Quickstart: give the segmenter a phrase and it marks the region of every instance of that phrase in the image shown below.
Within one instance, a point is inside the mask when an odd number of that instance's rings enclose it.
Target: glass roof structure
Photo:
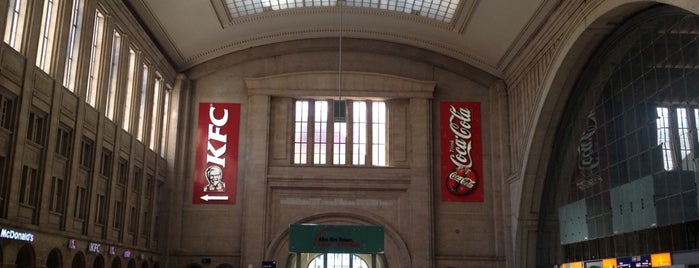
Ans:
[[[345,4],[346,7],[371,8],[417,15],[447,23],[451,22],[455,14],[460,0],[344,0]],[[224,0],[230,15],[233,19],[241,17],[265,12],[291,9],[296,8],[331,7],[339,6],[338,0]]]

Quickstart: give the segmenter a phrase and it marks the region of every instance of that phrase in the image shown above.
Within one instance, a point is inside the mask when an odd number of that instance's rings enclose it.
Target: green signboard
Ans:
[[[376,253],[383,253],[384,249],[384,226],[331,225],[293,224],[289,226],[289,252],[304,253],[363,253],[367,254]]]

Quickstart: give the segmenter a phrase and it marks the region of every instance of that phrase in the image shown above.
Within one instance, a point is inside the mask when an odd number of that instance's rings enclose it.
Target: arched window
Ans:
[[[577,79],[564,109],[555,137],[541,202],[537,261],[540,267],[563,262],[648,254],[660,252],[698,249],[699,215],[696,180],[699,163],[699,141],[696,134],[699,129],[699,38],[698,32],[699,16],[673,7],[657,6],[626,19],[596,50]]]
[[[353,254],[345,253],[328,253],[324,254],[320,254],[313,259],[306,268],[368,268],[367,262],[357,255]]]

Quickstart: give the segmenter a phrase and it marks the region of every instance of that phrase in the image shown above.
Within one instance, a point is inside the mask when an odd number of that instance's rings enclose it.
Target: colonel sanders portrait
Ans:
[[[204,187],[203,192],[221,192],[225,191],[225,184],[222,180],[222,169],[218,166],[209,166],[205,171],[205,176],[207,180],[208,184]]]

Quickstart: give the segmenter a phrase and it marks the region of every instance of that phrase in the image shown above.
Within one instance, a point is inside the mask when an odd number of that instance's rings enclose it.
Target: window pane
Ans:
[[[379,166],[386,166],[386,110],[385,103],[381,102],[373,102],[372,105],[372,165]]]
[[[90,64],[88,80],[88,85],[86,91],[86,102],[95,108],[99,87],[100,80],[99,76],[100,72],[102,49],[103,44],[104,18],[101,12],[97,11],[95,17],[91,50]]]
[[[117,86],[119,67],[119,61],[121,53],[121,36],[116,30],[113,35],[112,53],[111,58],[110,64],[109,83],[108,88],[106,94],[107,104],[106,102],[105,113],[109,119],[114,120],[116,99],[117,91]]]
[[[124,115],[122,121],[122,128],[127,131],[131,131],[130,125],[132,116],[133,90],[134,92],[135,83],[134,79],[136,75],[136,54],[133,49],[129,49],[129,60],[127,74],[126,89],[126,93],[124,97]]]
[[[314,149],[313,154],[314,160],[314,164],[326,164],[327,154],[327,145],[328,105],[328,101],[315,101],[314,132]]]
[[[19,196],[20,203],[25,204],[27,203],[28,195],[28,190],[27,190],[30,185],[30,178],[29,169],[27,166],[23,166],[22,174],[20,186],[20,198]]]
[[[86,188],[81,186],[77,186],[76,189],[74,215],[75,218],[84,220],[86,215],[85,216],[86,210],[87,201],[86,198]]]
[[[83,0],[74,0],[73,3],[71,16],[71,23],[66,54],[66,59],[64,76],[63,85],[70,90],[74,90],[76,74],[78,52],[83,12]]]
[[[146,98],[149,75],[149,70],[148,66],[144,64],[142,67],[141,87],[139,93],[139,108],[137,126],[137,138],[139,141],[143,141],[145,118]]]
[[[51,186],[51,194],[49,207],[50,211],[58,213],[62,213],[64,204],[63,200],[63,196],[64,190],[63,179],[55,177],[52,177]]]
[[[39,114],[35,112],[31,111],[29,115],[28,121],[27,132],[27,139],[35,143],[36,145],[43,146],[46,138],[46,122],[45,115]]]
[[[347,128],[347,123],[343,122],[334,122],[334,133],[333,142],[334,140],[333,149],[333,164],[342,165],[346,164],[346,157],[347,149],[346,151]]]
[[[168,90],[165,90],[165,94],[163,104],[163,111],[161,129],[161,135],[160,154],[163,158],[165,155],[166,142],[167,130],[169,126],[169,113],[170,91],[168,86]]]
[[[691,144],[691,129],[689,123],[689,119],[686,108],[676,108],[677,116],[677,125],[679,142],[680,148],[679,147],[680,158],[679,160],[682,170],[694,170],[694,166],[693,159],[690,159],[692,142]]]
[[[56,24],[56,20],[58,0],[45,0],[42,16],[42,22],[36,61],[36,65],[48,73],[50,72],[51,60],[53,53],[53,43]]]
[[[15,130],[13,128],[14,126],[14,112],[15,108],[14,103],[14,99],[11,99],[6,96],[0,96],[0,127],[1,127],[11,132]]]
[[[695,140],[695,142],[699,143],[699,108],[695,109],[694,109],[695,127],[695,131],[697,140]],[[699,152],[695,152],[695,157],[698,157],[699,159]]]
[[[366,116],[367,118],[366,103],[364,102],[352,102],[353,112],[352,120],[353,124],[353,165],[364,165],[366,156],[367,129]]]
[[[21,50],[22,40],[24,29],[26,14],[26,10],[27,0],[10,0],[9,3],[5,32],[4,41],[16,50],[19,51]]]
[[[149,148],[152,150],[155,150],[156,141],[159,137],[158,136],[159,131],[158,126],[158,121],[161,117],[160,110],[160,102],[162,91],[162,86],[163,78],[156,73],[155,85],[154,86],[153,106],[152,106],[150,134]]]
[[[657,115],[657,120],[656,118],[658,141],[658,145],[660,145],[662,149],[664,166],[665,170],[671,170],[674,165],[672,157],[672,152],[670,140],[669,114],[668,108],[664,107],[656,107]]]
[[[309,101],[295,101],[295,128],[294,151],[294,164],[305,164],[307,156],[306,155],[307,138],[308,128],[307,130],[309,111]]]

